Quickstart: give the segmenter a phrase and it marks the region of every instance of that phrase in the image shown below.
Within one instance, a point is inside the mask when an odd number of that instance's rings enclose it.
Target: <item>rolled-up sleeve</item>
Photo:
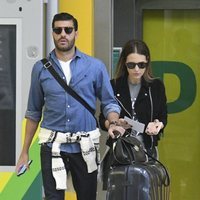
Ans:
[[[121,109],[120,109],[119,105],[115,104],[109,104],[109,105],[104,107],[103,109],[103,113],[106,118],[107,118],[107,115],[111,112],[115,112],[119,114],[120,114]]]
[[[28,103],[27,108],[25,115],[25,118],[28,118],[38,122],[39,120],[40,122],[42,114],[42,110],[44,103],[44,96],[43,91],[41,86],[39,77],[43,66],[42,65],[40,61],[38,61],[33,67],[31,77],[31,83],[29,93]]]

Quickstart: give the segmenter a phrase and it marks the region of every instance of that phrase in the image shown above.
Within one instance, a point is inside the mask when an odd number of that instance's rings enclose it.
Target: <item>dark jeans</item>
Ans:
[[[97,180],[97,170],[92,173],[88,173],[86,164],[82,157],[81,153],[69,153],[61,152],[61,155],[63,159],[67,172],[71,171],[72,180],[74,188],[76,192],[77,198],[77,200],[96,200]],[[51,161],[52,156],[51,155],[51,150],[48,146],[44,144],[45,145],[41,145],[41,164],[43,183],[45,195],[45,199],[48,200],[63,200],[66,198],[64,197],[65,191],[63,190],[56,190],[56,184],[52,174]]]

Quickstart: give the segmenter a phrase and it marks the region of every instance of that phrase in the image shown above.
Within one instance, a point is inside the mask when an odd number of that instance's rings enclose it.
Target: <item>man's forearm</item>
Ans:
[[[30,119],[27,119],[26,123],[25,134],[25,138],[22,152],[27,153],[28,153],[29,148],[31,144],[33,138],[38,126],[39,122],[34,121]]]

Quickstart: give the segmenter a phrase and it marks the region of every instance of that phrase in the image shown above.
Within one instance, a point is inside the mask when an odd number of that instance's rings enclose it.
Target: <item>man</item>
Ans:
[[[16,167],[16,172],[18,172],[21,165],[25,164],[28,168],[28,162],[29,158],[28,153],[30,145],[42,116],[39,135],[39,142],[41,145],[41,166],[45,195],[47,200],[64,200],[64,192],[66,188],[66,179],[65,181],[66,172],[70,171],[72,176],[73,185],[75,189],[78,200],[95,200],[97,187],[97,173],[96,154],[93,147],[99,143],[99,138],[100,134],[93,116],[86,108],[64,90],[50,73],[43,65],[40,60],[33,66],[29,97],[27,109],[25,117],[27,118],[25,140],[21,154]],[[78,35],[78,22],[73,16],[67,13],[55,14],[52,24],[52,33],[55,45],[55,49],[50,53],[48,59],[51,63],[56,71],[67,83],[74,90],[94,109],[96,108],[96,97],[100,100],[104,115],[110,123],[110,127],[108,132],[111,137],[114,137],[114,131],[119,131],[123,133],[124,129],[116,125],[119,118],[120,108],[114,98],[108,75],[104,64],[99,60],[89,56],[79,51],[75,46],[75,41]]]

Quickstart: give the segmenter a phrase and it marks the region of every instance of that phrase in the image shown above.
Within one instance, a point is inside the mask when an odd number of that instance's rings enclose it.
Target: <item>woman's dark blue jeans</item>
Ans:
[[[65,165],[66,171],[71,173],[73,185],[76,192],[77,198],[77,200],[96,200],[97,180],[97,170],[92,173],[88,173],[87,170],[87,166],[81,154],[82,153],[71,153],[61,152],[61,155],[63,159]],[[63,190],[56,190],[56,184],[54,178],[52,174],[52,166],[51,162],[52,158],[51,152],[51,148],[46,145],[47,144],[42,144],[41,147],[41,153],[40,151],[41,159],[41,164],[43,183],[45,195],[45,199],[48,200],[64,200],[65,198],[65,191]]]

